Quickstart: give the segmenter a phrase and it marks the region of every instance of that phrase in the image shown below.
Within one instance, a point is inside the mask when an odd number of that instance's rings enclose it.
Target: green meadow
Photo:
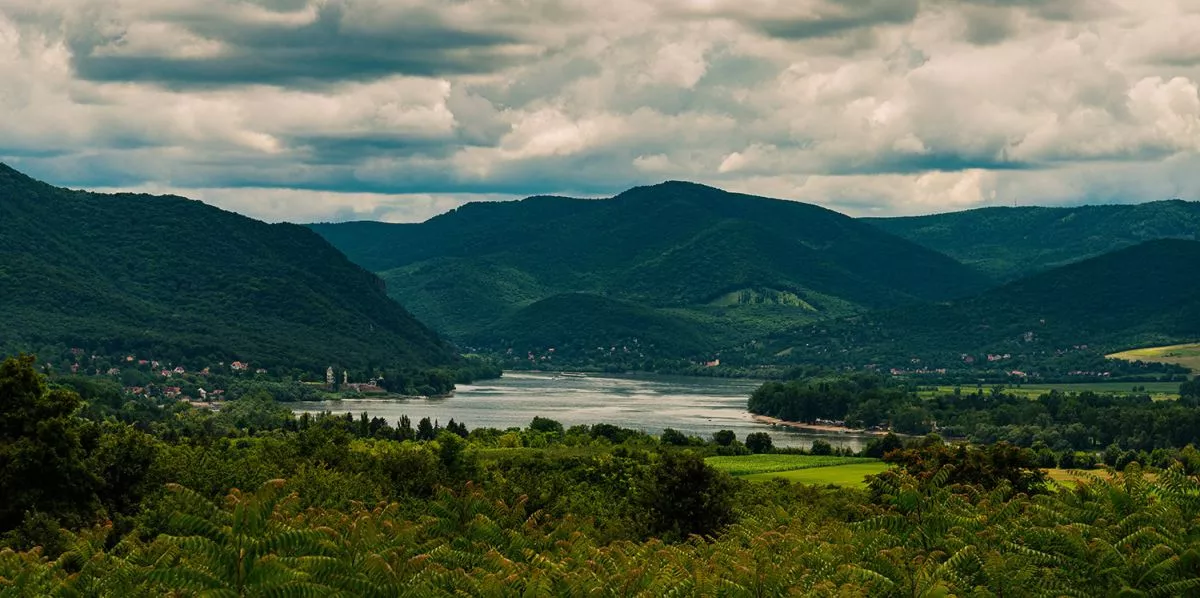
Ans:
[[[705,462],[715,468],[750,481],[767,481],[777,478],[812,484],[831,484],[845,486],[864,486],[864,476],[880,473],[889,467],[879,460],[866,458],[806,455],[761,454],[757,455],[708,457]]]

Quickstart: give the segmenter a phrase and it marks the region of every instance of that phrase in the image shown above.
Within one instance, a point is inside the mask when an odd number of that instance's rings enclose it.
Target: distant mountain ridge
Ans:
[[[1200,340],[1200,241],[1161,239],[1140,244],[1043,272],[993,289],[977,296],[944,304],[927,304],[873,312],[833,322],[825,322],[777,334],[765,344],[761,355],[786,355],[789,360],[835,362],[839,365],[861,365],[872,362],[905,363],[918,358],[923,362],[957,360],[959,354],[977,355],[983,352],[1052,354],[1089,344],[1091,349],[1110,350]]]
[[[106,195],[52,187],[0,164],[0,349],[38,351],[55,346],[82,347],[92,351],[125,352],[175,358],[239,359],[257,365],[323,369],[327,364],[424,367],[454,364],[459,359],[446,343],[387,296],[383,281],[356,265],[307,228],[288,224],[267,224],[181,197],[126,194]]]
[[[631,189],[612,198],[595,200],[537,196],[514,202],[472,203],[419,224],[342,223],[309,225],[357,263],[377,272],[389,283],[390,292],[425,322],[461,341],[493,345],[509,341],[516,322],[532,322],[519,312],[553,296],[561,298],[538,309],[570,310],[574,302],[621,311],[632,305],[659,311],[662,330],[676,330],[682,321],[712,337],[711,347],[765,333],[784,322],[797,323],[865,309],[962,296],[985,288],[986,279],[944,255],[883,232],[870,225],[814,205],[732,193],[693,183],[672,182]],[[593,319],[566,337],[620,340],[621,327]],[[585,295],[609,298],[601,304]],[[571,327],[570,319],[550,318]],[[557,331],[541,338],[562,337]]]
[[[993,207],[924,216],[862,219],[881,229],[946,254],[1001,281],[1007,281],[1147,241],[1170,238],[1200,240],[1200,201],[1165,200],[1131,205],[1098,205],[1074,207]]]

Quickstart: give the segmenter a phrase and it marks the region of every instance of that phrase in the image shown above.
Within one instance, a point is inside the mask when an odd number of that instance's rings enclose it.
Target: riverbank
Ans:
[[[887,431],[859,429],[840,426],[813,424],[808,424],[783,420],[768,416],[753,414],[752,419],[757,422],[767,424],[774,426],[780,426],[807,432],[812,432],[836,434],[848,434],[882,436],[887,434]]]

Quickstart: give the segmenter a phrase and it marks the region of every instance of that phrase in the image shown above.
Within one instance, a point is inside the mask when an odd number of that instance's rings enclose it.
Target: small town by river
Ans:
[[[483,427],[505,428],[527,426],[536,415],[558,420],[565,425],[607,423],[657,434],[667,427],[709,439],[717,430],[732,429],[740,440],[752,432],[764,431],[770,433],[776,446],[807,447],[816,439],[823,439],[835,446],[859,450],[871,437],[865,434],[803,431],[756,421],[746,410],[747,398],[761,382],[754,380],[645,375],[566,375],[536,372],[505,372],[502,378],[471,385],[460,385],[452,397],[431,399],[370,398],[296,403],[292,408],[297,412],[369,413],[394,423],[401,415],[407,415],[415,424],[420,418],[429,417],[444,424],[452,418],[472,428]]]

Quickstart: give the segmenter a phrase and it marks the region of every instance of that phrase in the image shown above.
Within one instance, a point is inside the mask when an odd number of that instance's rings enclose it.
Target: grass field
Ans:
[[[848,487],[866,487],[865,476],[877,474],[887,470],[889,466],[881,461],[873,460],[863,462],[841,465],[808,468],[781,472],[762,473],[743,476],[742,479],[753,481],[767,481],[777,478],[782,478],[790,481],[808,484],[833,485]]]
[[[1200,343],[1136,349],[1108,355],[1107,357],[1131,361],[1155,362],[1181,365],[1191,370],[1193,374],[1200,373]]]
[[[1005,386],[1005,392],[1033,399],[1052,390],[1058,390],[1067,393],[1075,393],[1089,391],[1100,393],[1114,393],[1123,394],[1132,392],[1134,387],[1144,387],[1144,392],[1156,400],[1173,400],[1179,398],[1179,382],[1089,382],[1085,383],[1036,384],[1023,384],[1019,386]],[[925,390],[920,393],[922,397],[927,398],[935,394],[953,393],[955,386],[940,386],[933,390]],[[972,386],[962,386],[962,393],[967,394],[974,393],[977,389]],[[991,387],[986,386],[982,389],[985,393],[990,392]]]
[[[706,463],[715,468],[735,476],[740,476],[814,468],[820,468],[865,462],[873,462],[874,459],[850,457],[776,454],[759,454],[740,456],[718,456],[705,459]]]
[[[705,461],[715,468],[750,481],[767,481],[778,478],[809,484],[829,484],[858,487],[864,486],[864,476],[880,473],[889,467],[876,459],[850,457],[763,454],[759,455],[709,457]]]

